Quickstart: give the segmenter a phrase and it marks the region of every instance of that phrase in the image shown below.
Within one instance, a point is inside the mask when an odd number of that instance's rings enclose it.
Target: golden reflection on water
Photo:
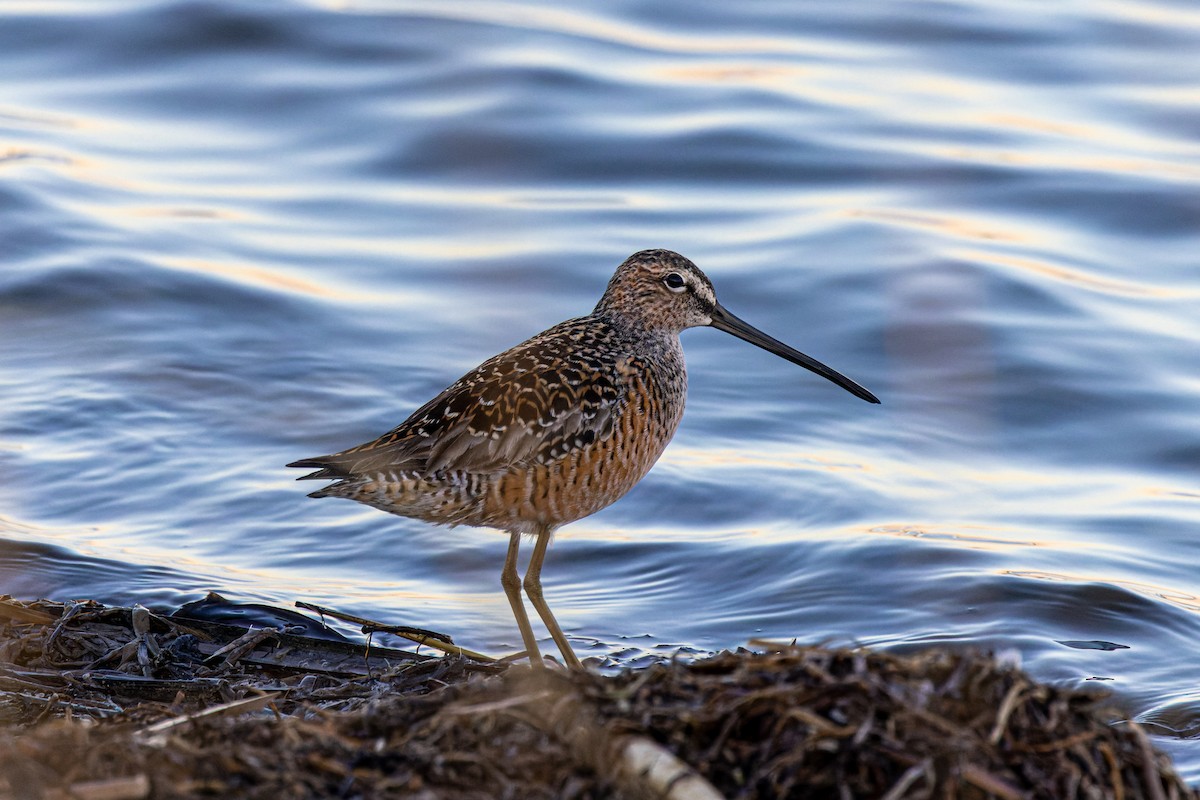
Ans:
[[[127,207],[121,211],[124,215],[136,217],[182,219],[218,220],[237,221],[245,216],[231,211],[211,208],[157,207]]]
[[[226,279],[242,285],[254,286],[326,299],[366,302],[376,302],[379,296],[364,292],[353,292],[300,278],[245,264],[223,263],[207,260],[162,256],[155,262],[160,265],[182,271]]]
[[[1182,293],[1144,283],[1139,283],[1102,277],[1077,269],[1031,258],[1014,256],[985,250],[961,249],[950,252],[953,257],[972,262],[981,262],[1014,269],[1046,277],[1058,282],[1109,294],[1136,297],[1184,298],[1190,295],[1186,292]]]
[[[869,219],[932,231],[957,237],[977,240],[1011,242],[1029,242],[1036,238],[1026,233],[1021,233],[1014,229],[1002,229],[994,225],[971,221],[965,219],[903,210],[883,208],[871,209],[850,208],[839,212],[841,216]]]
[[[1028,132],[1053,134],[1065,137],[1083,139],[1090,139],[1097,138],[1094,130],[1076,122],[1065,122],[1018,114],[1006,111],[999,113],[985,113],[978,119],[988,127],[1006,127]]]
[[[53,129],[74,130],[100,127],[101,124],[63,113],[8,106],[0,106],[0,118],[8,128],[21,127],[39,129]],[[13,9],[11,3],[5,6],[5,12],[11,13]],[[40,0],[36,4],[39,8],[44,4],[45,0]]]
[[[1185,490],[1178,487],[1169,487],[1150,486],[1133,489],[1134,496],[1140,495],[1146,498],[1176,500],[1180,499],[1191,500],[1200,500],[1200,491]]]
[[[1118,586],[1140,596],[1159,599],[1176,606],[1193,611],[1200,611],[1200,596],[1191,592],[1144,582],[1115,579],[1111,577],[1062,572],[1053,572],[1033,570],[1004,570],[1000,573],[1016,577],[1047,581]]]
[[[37,149],[12,145],[0,150],[0,168],[12,169],[32,165],[73,166],[73,159],[67,155],[54,153],[45,148]]]
[[[659,75],[669,80],[705,84],[719,83],[778,89],[788,89],[801,80],[811,80],[819,70],[813,66],[779,63],[764,64],[748,62],[714,62],[704,64],[680,66],[670,66],[654,71]]]
[[[380,579],[381,575],[348,568],[340,574],[320,566],[313,571],[301,566],[266,567],[238,565],[234,558],[196,556],[164,539],[164,546],[128,541],[124,526],[98,525],[85,528],[59,528],[22,522],[0,516],[0,551],[4,545],[3,537],[19,542],[28,541],[62,547],[80,556],[128,564],[156,564],[189,577],[190,582],[201,584],[205,576],[211,579],[210,590],[236,595],[239,587],[246,587],[255,598],[265,586],[274,595],[291,599],[385,597],[390,606],[407,599],[423,606],[441,603],[448,606],[469,601],[473,595],[452,591],[457,587],[436,579],[424,580],[419,575],[410,580]],[[480,591],[476,602],[491,603],[487,592]]]
[[[972,523],[973,524],[958,524],[951,528],[913,524],[891,524],[872,527],[865,533],[902,538],[913,538],[961,545],[972,549],[999,550],[1017,547],[1043,547],[1047,544],[1036,539],[1019,537],[1010,538],[1003,535],[1011,529]],[[1056,547],[1065,543],[1056,541]]]
[[[1189,28],[1200,29],[1200,13],[1192,6],[1185,4],[1146,2],[1130,3],[1123,0],[1101,0],[1095,4],[1111,17],[1152,27],[1161,26],[1180,29]]]
[[[997,165],[1016,166],[1038,170],[1084,171],[1106,173],[1122,173],[1171,181],[1191,183],[1200,177],[1200,167],[1190,161],[1161,159],[1122,157],[1094,154],[1023,151],[981,148],[958,145],[951,146],[931,145],[914,148],[942,159]],[[1165,148],[1157,147],[1160,153]]]
[[[17,520],[7,516],[0,515],[0,535],[7,533],[21,534],[33,537],[41,536],[47,529],[41,527],[33,524]]]
[[[731,469],[758,469],[781,473],[801,471],[819,471],[831,473],[851,473],[881,477],[898,486],[945,485],[945,463],[933,461],[926,467],[919,461],[876,460],[860,461],[848,459],[843,452],[807,448],[761,447],[753,452],[731,448],[699,448],[674,444],[668,450],[659,464],[684,473],[701,473],[708,470],[721,472]],[[979,465],[961,464],[956,467],[957,484],[977,484],[1015,489],[1034,487],[1041,491],[1051,491],[1057,488],[1078,487],[1078,478],[1070,474],[1056,475],[1004,466],[993,468]]]
[[[98,156],[93,152],[88,155],[63,150],[43,144],[39,149],[14,148],[17,159],[9,161],[12,166],[33,162],[41,167],[61,173],[66,178],[81,183],[150,197],[195,196],[204,194],[198,182],[174,183],[164,180],[161,172],[155,172],[153,179],[133,177],[139,169],[144,170],[144,165],[135,168],[134,162]],[[104,120],[75,117],[69,119],[69,127],[75,130],[86,131],[93,137],[103,135],[115,142],[139,141],[145,132],[134,126]],[[104,203],[88,203],[89,213],[112,218],[116,218],[129,213],[128,208],[115,203],[113,197],[106,197]],[[239,194],[265,199],[291,199],[291,192],[284,188],[275,189],[240,187]]]

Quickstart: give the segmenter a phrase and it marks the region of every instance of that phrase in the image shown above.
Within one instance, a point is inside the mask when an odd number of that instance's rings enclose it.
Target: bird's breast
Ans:
[[[588,516],[618,500],[645,476],[670,442],[682,418],[686,395],[686,374],[681,351],[677,346],[647,353],[631,352],[614,360],[618,396],[612,405],[611,424],[606,434],[557,458],[525,466],[515,466],[494,477],[483,506],[487,524],[509,529],[531,525],[557,526]]]

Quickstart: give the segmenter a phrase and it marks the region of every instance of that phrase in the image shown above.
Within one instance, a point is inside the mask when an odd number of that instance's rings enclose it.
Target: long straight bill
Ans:
[[[864,387],[831,368],[764,333],[717,304],[711,315],[711,326],[726,332],[813,372],[825,378],[867,402],[878,404],[880,400]]]

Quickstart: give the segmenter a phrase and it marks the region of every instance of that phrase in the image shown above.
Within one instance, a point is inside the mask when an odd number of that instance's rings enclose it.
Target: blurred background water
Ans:
[[[594,304],[616,264],[638,248],[671,247],[698,262],[731,310],[875,390],[884,404],[873,408],[808,373],[712,330],[689,331],[690,407],[675,441],[650,476],[619,504],[559,532],[545,572],[547,596],[581,655],[609,667],[740,646],[753,637],[910,650],[934,644],[1006,651],[1043,681],[1110,688],[1200,783],[1200,11],[1191,0],[959,0],[892,2],[631,3],[11,0],[0,7],[0,593],[174,606],[215,589],[237,600],[322,603],[365,616],[446,630],[467,646],[502,654],[520,645],[498,578],[507,538],[489,531],[438,529],[337,500],[309,501],[284,464],[379,435],[480,360]]]

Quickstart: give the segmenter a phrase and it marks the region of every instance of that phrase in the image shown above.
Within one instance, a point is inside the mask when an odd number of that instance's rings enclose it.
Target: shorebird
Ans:
[[[371,441],[331,455],[299,460],[287,466],[317,470],[300,478],[335,481],[308,496],[348,498],[394,514],[438,524],[496,528],[511,534],[501,580],[532,666],[544,666],[521,596],[522,586],[569,667],[582,666],[544,598],[540,577],[548,545],[556,528],[599,511],[622,497],[645,476],[673,437],[685,409],[686,369],[679,334],[687,328],[711,325],[818,374],[871,404],[880,402],[872,393],[843,375],[751,326],[718,304],[711,280],[691,261],[675,252],[658,249],[635,253],[617,268],[598,304],[589,315],[565,321],[485,361],[421,407],[394,429]],[[522,583],[517,572],[518,548],[524,535],[535,537],[534,549]]]

